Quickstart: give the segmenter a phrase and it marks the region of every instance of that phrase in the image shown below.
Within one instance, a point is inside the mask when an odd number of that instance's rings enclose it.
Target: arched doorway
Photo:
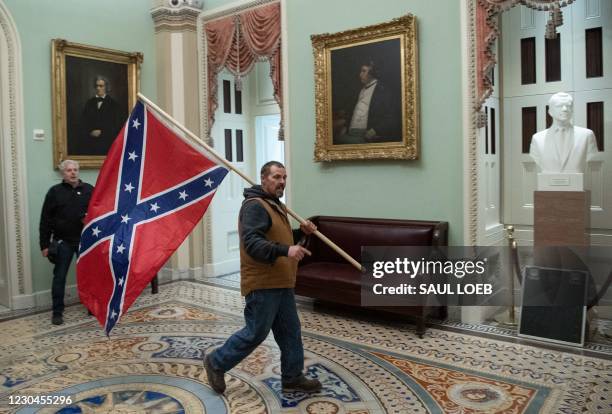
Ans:
[[[25,172],[25,149],[23,119],[23,106],[21,72],[21,48],[14,22],[4,3],[0,0],[0,253],[0,305],[14,309],[28,307],[34,304],[29,300],[32,288],[31,283],[29,236],[27,216],[27,204]]]

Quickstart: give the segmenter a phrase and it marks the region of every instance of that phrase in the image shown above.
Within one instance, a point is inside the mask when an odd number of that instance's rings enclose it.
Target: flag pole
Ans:
[[[140,99],[187,135],[194,141],[203,147],[214,156],[216,157],[218,161],[232,171],[236,173],[251,185],[257,185],[252,179],[236,168],[222,156],[200,138],[180,123],[158,106],[138,91],[138,98]],[[362,272],[364,269],[359,262],[354,259],[332,241],[320,232],[317,229],[313,234],[315,235],[335,251],[356,268]],[[304,224],[305,220],[287,206],[287,213],[297,220],[300,224]]]

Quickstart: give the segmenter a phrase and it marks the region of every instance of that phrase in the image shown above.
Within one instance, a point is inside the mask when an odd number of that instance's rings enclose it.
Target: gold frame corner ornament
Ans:
[[[419,128],[418,62],[417,26],[416,17],[410,13],[387,22],[331,34],[327,33],[311,36],[314,58],[316,134],[314,153],[315,161],[379,159],[402,159],[415,160],[419,158],[420,137]],[[402,142],[386,142],[347,144],[333,144],[332,114],[331,53],[333,49],[346,48],[394,38],[400,39],[400,64],[402,99],[401,104]]]
[[[143,54],[139,52],[127,52],[71,42],[64,39],[51,39],[51,46],[52,105],[53,151],[54,168],[58,167],[59,163],[65,159],[73,159],[79,162],[81,169],[96,169],[101,167],[105,157],[100,155],[74,155],[69,153],[67,135],[68,129],[66,83],[66,56],[71,56],[127,65],[127,83],[128,111],[131,111],[137,100],[137,94],[140,89],[140,73],[143,60]]]

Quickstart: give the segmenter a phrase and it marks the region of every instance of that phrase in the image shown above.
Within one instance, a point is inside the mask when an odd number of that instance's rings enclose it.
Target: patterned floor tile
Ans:
[[[0,412],[41,413],[117,412],[202,413],[349,413],[353,414],[394,413],[612,413],[612,363],[608,360],[430,328],[422,340],[417,337],[411,325],[357,320],[315,311],[306,306],[300,306],[306,361],[306,375],[320,379],[324,389],[313,395],[282,392],[280,385],[280,352],[271,336],[252,354],[226,375],[228,387],[223,397],[215,394],[208,385],[202,362],[204,352],[217,346],[242,325],[243,298],[234,290],[208,284],[181,281],[164,286],[158,295],[143,294],[108,339],[96,322],[79,306],[68,307],[63,326],[52,326],[46,314],[31,315],[0,323]],[[69,396],[71,401],[56,405],[12,404],[18,396]]]

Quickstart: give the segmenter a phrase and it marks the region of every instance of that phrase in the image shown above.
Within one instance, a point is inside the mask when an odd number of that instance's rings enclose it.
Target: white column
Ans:
[[[156,56],[157,104],[198,136],[200,132],[198,81],[197,38],[196,23],[202,7],[202,0],[154,0],[151,13],[155,26]],[[190,235],[174,254],[161,273],[162,279],[179,279],[192,278],[201,274],[204,261],[204,247],[203,224],[198,224]]]

